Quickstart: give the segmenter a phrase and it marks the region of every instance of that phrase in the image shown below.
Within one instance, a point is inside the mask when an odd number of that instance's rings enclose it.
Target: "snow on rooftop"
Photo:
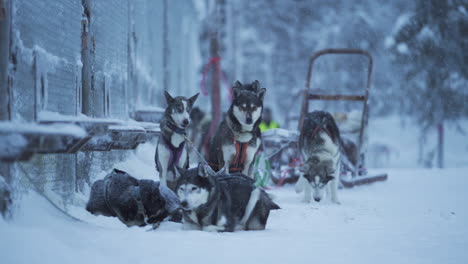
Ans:
[[[88,134],[84,129],[79,126],[71,124],[58,124],[44,125],[42,124],[28,123],[8,122],[0,121],[0,134],[11,134],[15,133],[22,134],[40,134],[67,135],[77,137],[84,137]]]
[[[0,130],[0,157],[15,157],[21,154],[26,146],[28,145],[28,143],[27,139],[23,136],[19,134],[15,134],[1,135],[1,127]],[[0,181],[2,178],[0,174],[0,176]]]
[[[155,112],[164,112],[165,110],[165,108],[155,106],[151,106],[137,105],[136,107],[136,111],[140,111]]]
[[[122,124],[123,122],[122,120],[110,118],[92,118],[87,116],[83,114],[81,114],[74,116],[67,115],[63,115],[59,113],[50,111],[41,111],[39,114],[39,120],[41,121],[62,122],[88,122],[97,123],[101,122],[103,123]]]

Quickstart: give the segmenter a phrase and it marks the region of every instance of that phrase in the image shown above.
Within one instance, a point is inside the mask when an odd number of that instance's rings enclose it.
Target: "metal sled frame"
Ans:
[[[309,101],[314,100],[341,101],[351,101],[362,102],[363,104],[361,123],[358,136],[357,148],[358,158],[356,167],[352,166],[349,162],[345,162],[347,166],[351,169],[353,177],[359,174],[357,170],[364,164],[364,158],[361,154],[361,150],[364,142],[364,137],[365,129],[367,129],[368,123],[369,108],[368,103],[370,88],[373,65],[373,60],[372,56],[368,51],[359,49],[324,49],[313,54],[310,59],[307,73],[305,89],[303,96],[304,97],[301,109],[301,112],[299,120],[299,131],[302,131],[304,119],[308,112],[309,106]],[[344,95],[340,94],[329,95],[312,93],[310,82],[312,78],[313,65],[316,59],[324,55],[328,55],[331,54],[358,55],[367,57],[369,61],[368,66],[366,87],[363,94]],[[365,176],[365,180],[354,179],[350,180],[343,179],[341,180],[344,187],[352,187],[356,185],[366,184],[376,181],[387,180],[387,174],[381,174],[383,175],[369,176]],[[344,160],[348,160],[346,156]]]

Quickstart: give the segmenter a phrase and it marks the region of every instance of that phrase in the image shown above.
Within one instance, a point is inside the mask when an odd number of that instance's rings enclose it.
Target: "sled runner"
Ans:
[[[341,144],[342,150],[341,174],[340,178],[341,184],[344,188],[350,188],[359,185],[372,183],[378,181],[385,181],[388,177],[386,173],[373,175],[368,174],[365,164],[365,150],[366,136],[368,124],[369,106],[368,101],[369,97],[373,60],[369,52],[359,49],[326,49],[316,52],[311,56],[307,73],[306,84],[303,94],[303,100],[300,113],[298,131],[302,131],[304,119],[309,112],[309,101],[315,100],[330,101],[350,101],[362,103],[362,111],[354,111],[347,113],[335,113],[334,117],[343,134],[353,134],[357,140],[350,140],[343,137]],[[357,55],[367,57],[368,59],[367,77],[365,89],[363,94],[325,94],[318,92],[310,87],[314,63],[321,56],[331,54]],[[297,147],[298,141],[297,136],[299,132],[274,129],[263,133],[264,150],[269,158],[273,168],[271,173],[273,182],[281,185],[285,182],[291,182],[296,181],[299,173],[297,169],[300,165],[300,155]]]

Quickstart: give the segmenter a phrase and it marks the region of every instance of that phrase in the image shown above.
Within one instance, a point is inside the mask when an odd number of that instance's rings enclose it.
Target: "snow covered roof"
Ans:
[[[80,137],[84,137],[88,134],[84,129],[77,125],[69,124],[47,124],[25,123],[11,122],[9,121],[5,122],[0,121],[0,134],[39,134],[46,135],[44,134],[61,135],[70,136],[79,138]]]

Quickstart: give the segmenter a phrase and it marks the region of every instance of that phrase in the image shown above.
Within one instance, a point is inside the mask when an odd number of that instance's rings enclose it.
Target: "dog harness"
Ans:
[[[185,144],[185,140],[176,148],[170,141],[170,139],[168,139],[161,133],[159,140],[156,150],[155,157],[156,168],[159,173],[161,169],[159,162],[158,152],[159,144],[160,143],[165,146],[165,147],[169,152],[169,157],[167,165],[167,170],[172,172],[175,176],[175,166],[179,161],[181,157],[184,150]],[[185,129],[179,127],[175,125],[172,120],[166,121],[162,127],[164,130],[164,126],[169,130],[174,133],[178,134],[185,137],[186,133]],[[185,168],[188,164],[188,155],[187,157],[187,162],[184,166]]]
[[[160,141],[169,151],[170,156],[169,157],[167,166],[167,170],[175,173],[175,172],[174,168],[179,161],[183,152],[185,145],[185,141],[183,141],[178,147],[172,146],[174,145],[163,136],[161,134],[160,139]],[[156,152],[155,158],[156,160],[156,167],[159,172],[161,169],[158,160],[159,160],[158,153],[159,143]]]
[[[247,149],[250,142],[240,143],[242,142],[236,141],[235,142],[235,147],[236,153],[229,167],[229,172],[242,172],[245,162],[247,154]]]

